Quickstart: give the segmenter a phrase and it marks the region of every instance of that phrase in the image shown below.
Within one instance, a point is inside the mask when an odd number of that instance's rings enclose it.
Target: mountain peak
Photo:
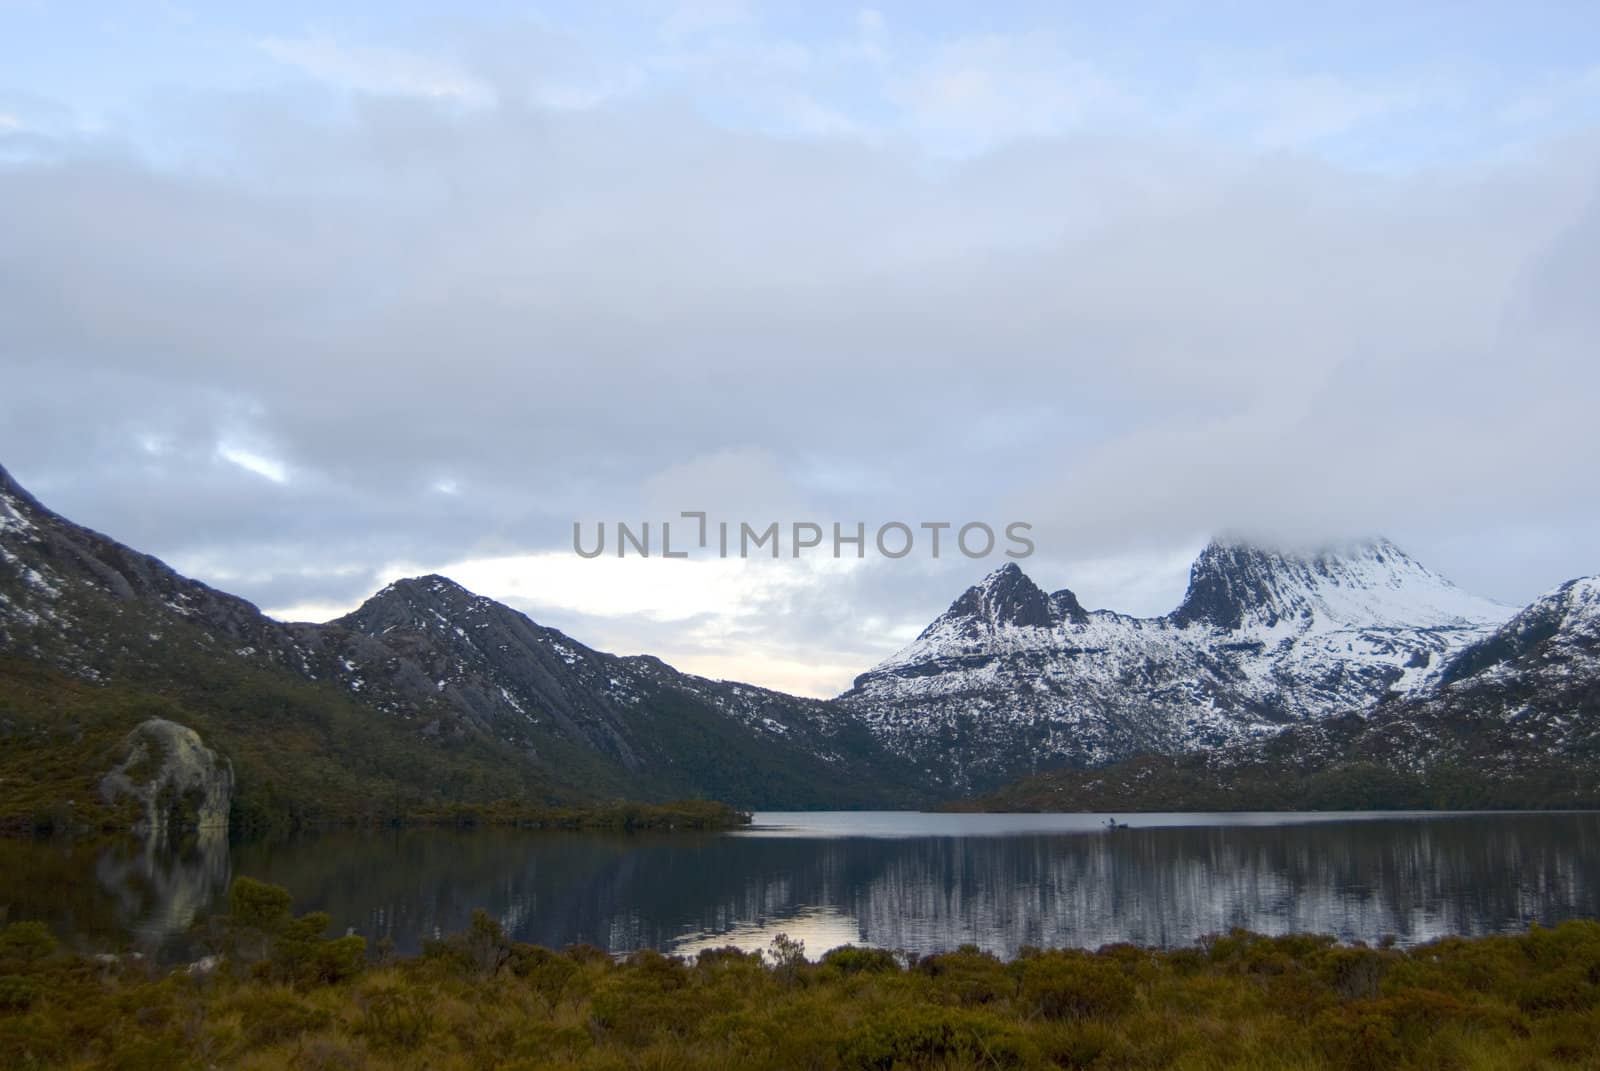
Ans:
[[[980,583],[979,586],[987,587],[993,585],[999,585],[1015,583],[1018,579],[1027,580],[1026,576],[1018,565],[1014,562],[1009,562],[991,571]]]
[[[392,582],[371,596],[355,610],[339,619],[338,623],[369,634],[377,634],[396,627],[418,627],[429,622],[453,618],[490,604],[489,600],[470,591],[451,579],[437,574],[428,574],[423,576],[404,578]]]
[[[1051,627],[1050,598],[1014,563],[1007,563],[968,589],[925,631],[926,635],[954,624],[971,633],[991,632],[1008,626]]]
[[[1497,623],[1509,616],[1510,609],[1470,595],[1422,565],[1386,538],[1379,537],[1309,550],[1278,548],[1238,539],[1213,539],[1194,562],[1185,598],[1169,618],[1178,625],[1200,624],[1228,630],[1275,627],[1285,624],[1313,627],[1455,626]]]

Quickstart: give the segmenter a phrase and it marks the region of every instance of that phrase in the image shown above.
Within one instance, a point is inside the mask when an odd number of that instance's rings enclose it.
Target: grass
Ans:
[[[1600,1049],[1600,922],[1581,921],[1513,936],[1442,940],[1416,948],[1348,946],[1317,936],[1266,937],[1238,931],[1177,951],[1114,945],[1096,952],[1027,950],[1009,963],[971,948],[912,960],[879,949],[841,948],[808,962],[799,944],[780,938],[764,956],[725,948],[685,959],[645,951],[619,961],[588,945],[556,951],[509,941],[494,920],[480,911],[467,932],[427,944],[422,955],[400,961],[354,937],[325,939],[326,915],[292,916],[286,891],[241,878],[230,895],[231,915],[208,926],[220,962],[210,971],[155,973],[136,960],[94,961],[63,952],[40,923],[16,922],[0,932],[0,1064],[9,1068],[567,1068],[716,1069],[1073,1068],[1446,1069],[1595,1067]]]

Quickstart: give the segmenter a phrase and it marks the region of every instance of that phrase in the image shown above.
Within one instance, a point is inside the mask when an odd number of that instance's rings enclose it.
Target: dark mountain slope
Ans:
[[[341,621],[325,625],[285,624],[269,619],[248,602],[179,575],[161,562],[46,510],[0,468],[0,651],[14,666],[31,663],[178,704],[190,721],[209,723],[216,747],[237,761],[239,794],[277,812],[321,815],[343,778],[363,787],[350,795],[378,810],[512,797],[531,800],[656,799],[702,795],[749,807],[888,805],[923,799],[904,763],[885,753],[853,717],[826,704],[682,674],[651,658],[619,658],[592,651],[510,609],[436,577],[398,582]]]

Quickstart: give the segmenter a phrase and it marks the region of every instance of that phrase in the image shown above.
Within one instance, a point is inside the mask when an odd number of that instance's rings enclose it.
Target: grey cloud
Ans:
[[[1519,161],[1401,177],[1352,173],[1309,158],[1100,137],[1043,138],[935,169],[908,147],[778,139],[719,128],[672,103],[643,100],[580,113],[518,104],[466,110],[415,99],[354,97],[336,120],[299,95],[169,99],[150,121],[205,152],[157,166],[114,144],[53,143],[42,158],[0,166],[0,321],[8,367],[0,441],[6,463],[66,512],[154,551],[203,562],[258,562],[242,592],[268,605],[343,595],[382,564],[567,547],[572,518],[647,518],[681,487],[714,511],[789,503],[837,520],[1028,519],[1039,525],[1041,584],[1072,587],[1071,561],[1186,546],[1207,529],[1242,526],[1311,537],[1386,530],[1427,561],[1435,550],[1487,593],[1519,601],[1571,574],[1593,571],[1594,367],[1597,144],[1574,140]],[[773,611],[764,627],[798,647],[878,611],[905,621],[936,613],[986,566],[879,567]],[[293,473],[281,486],[216,460],[219,442],[241,436]],[[765,499],[746,486],[769,478],[758,464],[729,473],[706,461],[742,451],[772,469]],[[1524,521],[1546,533],[1538,553],[1506,547],[1507,527]]]

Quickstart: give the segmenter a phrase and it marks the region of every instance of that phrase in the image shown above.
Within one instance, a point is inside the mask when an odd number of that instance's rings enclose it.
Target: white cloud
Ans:
[[[354,610],[359,602],[339,602],[314,600],[273,607],[265,607],[262,612],[279,621],[295,623],[304,622],[320,623],[330,621],[342,616]]]
[[[593,617],[642,618],[658,622],[682,622],[703,617],[719,620],[726,629],[736,627],[740,619],[760,614],[760,608],[779,598],[856,567],[854,560],[815,559],[774,563],[736,559],[702,558],[683,560],[612,556],[584,559],[569,551],[468,560],[429,569],[413,563],[391,565],[378,576],[381,583],[426,572],[439,572],[473,591],[503,600],[515,600],[539,612],[568,611]]]
[[[222,443],[217,446],[217,456],[247,471],[277,484],[286,484],[290,477],[289,469],[284,463],[254,451],[229,443]]]

